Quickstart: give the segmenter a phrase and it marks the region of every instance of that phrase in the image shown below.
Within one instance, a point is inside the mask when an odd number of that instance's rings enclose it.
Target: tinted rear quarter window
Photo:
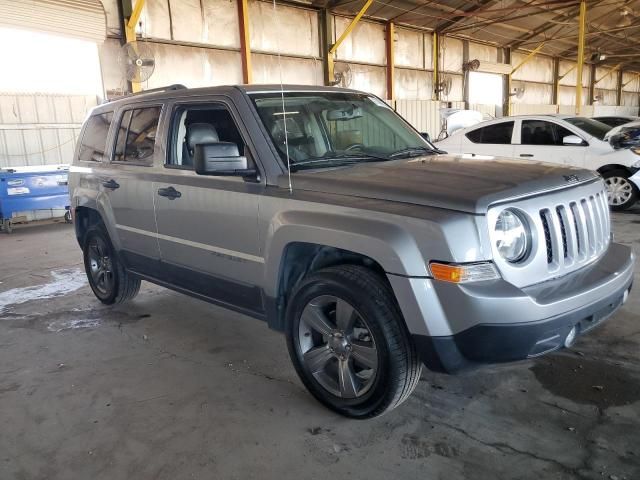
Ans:
[[[109,129],[113,116],[113,112],[104,112],[106,113],[97,114],[90,116],[87,120],[80,144],[79,148],[78,159],[81,161],[89,161],[100,162],[105,159],[106,143]]]
[[[466,134],[467,138],[474,143],[491,144],[511,144],[514,122],[510,121],[511,122],[502,122],[484,127],[471,131]]]
[[[152,165],[156,134],[161,110],[161,107],[147,107],[128,110],[123,113],[118,130],[116,139],[114,155],[114,161],[142,165]]]

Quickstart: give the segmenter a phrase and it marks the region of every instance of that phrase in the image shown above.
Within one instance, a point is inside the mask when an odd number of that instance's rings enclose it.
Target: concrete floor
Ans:
[[[381,418],[368,421],[348,421],[323,408],[303,389],[290,364],[283,338],[259,322],[146,283],[134,302],[114,308],[102,307],[90,292],[80,267],[81,255],[70,226],[52,225],[18,229],[10,236],[0,234],[0,479],[301,479],[337,478],[402,479],[640,479],[640,295],[637,288],[625,307],[596,332],[582,338],[573,349],[533,361],[492,368],[454,377],[425,372],[416,392],[402,407]],[[640,207],[633,213],[613,215],[617,240],[630,245],[640,254]]]

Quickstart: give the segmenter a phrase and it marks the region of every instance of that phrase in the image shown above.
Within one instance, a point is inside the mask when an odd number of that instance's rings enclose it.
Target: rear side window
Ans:
[[[161,107],[151,107],[139,108],[125,111],[121,118],[116,138],[114,157],[113,161],[141,165],[152,165],[156,134],[161,110]]]
[[[80,144],[78,158],[81,161],[87,161],[102,162],[105,156],[106,144],[108,132],[113,116],[113,112],[107,112],[90,116],[87,120]]]
[[[468,132],[466,135],[469,140],[474,143],[491,144],[511,144],[514,122],[504,122],[487,126]]]

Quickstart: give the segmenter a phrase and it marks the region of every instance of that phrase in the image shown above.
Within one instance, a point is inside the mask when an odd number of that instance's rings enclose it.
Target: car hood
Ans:
[[[477,214],[486,213],[488,207],[493,203],[573,186],[594,180],[598,177],[596,173],[586,170],[540,162],[523,161],[496,157],[435,155],[400,160],[365,163],[344,167],[295,172],[292,176],[292,189],[391,201],[456,210]],[[284,176],[280,179],[282,188],[286,186],[287,181]]]

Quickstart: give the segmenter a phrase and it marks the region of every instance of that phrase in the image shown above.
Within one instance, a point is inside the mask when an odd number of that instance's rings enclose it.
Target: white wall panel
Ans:
[[[562,114],[575,115],[576,110],[574,105],[558,105],[558,113]],[[580,116],[587,117],[594,117],[594,106],[586,105],[582,105],[580,112]]]
[[[98,48],[103,83],[108,99],[114,96],[118,96],[124,93],[126,89],[126,83],[122,69],[118,62],[118,56],[121,48],[120,43],[117,39],[106,39]]]
[[[142,24],[141,31],[144,37],[148,37],[160,39],[172,39],[171,32],[171,23],[169,15],[169,0],[146,0],[145,4],[141,13],[140,20]]]
[[[189,87],[195,87],[242,83],[241,61],[239,52],[209,49],[163,44],[153,44],[155,55],[156,65],[154,73],[144,87],[145,89],[159,87],[176,83],[182,83]]]
[[[638,94],[639,93],[635,93],[623,92],[622,95],[621,102],[623,106],[635,106],[637,107],[640,103],[640,98]],[[636,111],[637,113],[637,109],[636,107]]]
[[[345,39],[336,52],[337,58],[343,60],[349,60],[384,65],[386,61],[385,28],[380,24],[364,21],[360,21],[355,27],[348,37]],[[351,21],[349,18],[334,16],[334,31],[335,41],[345,30]]]
[[[546,105],[551,104],[553,89],[552,85],[541,84],[528,82],[512,82],[512,88],[517,87],[524,86],[525,89],[523,97],[518,99],[514,96],[510,97],[513,104],[535,104]]]
[[[593,107],[593,116],[604,116],[627,115],[631,115],[633,116],[638,115],[638,106],[609,106],[597,105]]]
[[[315,11],[285,6],[278,3],[275,13],[271,3],[257,1],[249,4],[249,11],[251,42],[251,48],[255,51],[281,53],[316,57],[320,54],[318,34],[318,17]]]
[[[280,83],[281,81],[286,84],[321,85],[323,84],[322,62],[319,60],[284,57],[279,58],[275,55],[259,54],[252,54],[253,76],[254,83]]]
[[[575,86],[577,82],[577,69],[572,67],[576,67],[576,62],[561,60],[559,63],[559,76],[566,75],[559,82],[560,85]],[[588,87],[590,80],[590,65],[584,65],[583,68],[582,79],[582,83],[584,87]]]
[[[496,115],[496,105],[478,104],[470,104],[469,107],[470,110],[475,110],[487,115],[491,117],[495,117]]]
[[[640,74],[633,72],[623,72],[623,77],[622,81],[623,85],[623,91],[630,92],[640,92]]]
[[[445,73],[440,75],[440,81],[444,81],[444,78],[449,77],[452,79],[452,85],[451,89],[448,94],[444,92],[440,92],[440,99],[444,101],[463,101],[463,76],[449,73]]]
[[[615,90],[617,87],[617,83],[618,71],[612,71],[608,68],[596,67],[596,74],[595,78],[600,81],[595,85],[596,88],[601,89],[606,89]]]
[[[431,99],[432,95],[432,72],[428,72],[423,70],[412,70],[397,68],[395,70],[395,95],[396,99],[410,99],[414,100],[419,99]]]
[[[351,63],[350,66],[352,73],[352,81],[350,88],[356,89],[375,94],[381,98],[386,98],[386,69],[382,67],[355,64]],[[336,62],[336,66],[344,64],[342,62]],[[322,77],[320,77],[319,84],[322,84]]]
[[[553,59],[550,57],[540,55],[536,55],[518,69],[513,75],[513,80],[526,80],[538,82],[553,83]],[[515,67],[526,58],[527,53],[513,52],[512,57],[512,66]]]
[[[576,101],[576,88],[567,86],[560,86],[558,93],[558,104],[568,106],[574,106]],[[582,105],[586,105],[588,100],[588,91],[585,89],[583,89],[582,98]]]
[[[477,59],[481,61],[490,62],[497,62],[497,48],[492,46],[469,42],[469,60]]]
[[[400,66],[404,66],[418,68],[425,68],[424,36],[423,32],[400,28],[396,28],[395,58],[395,65]]]
[[[513,103],[511,106],[511,115],[532,115],[553,114],[557,113],[557,106],[555,105],[526,104],[522,103]]]
[[[203,18],[202,11],[200,7],[200,0],[170,0],[171,15],[173,30],[173,39],[179,41],[201,43],[203,36]]]
[[[617,95],[615,90],[608,90],[597,88],[594,93],[598,97],[597,104],[602,105],[615,106],[617,103]]]
[[[463,54],[463,41],[449,37],[440,37],[440,63],[442,71],[451,72],[462,72]]]
[[[237,2],[229,0],[203,0],[205,22],[203,30],[203,42],[211,45],[234,48],[240,48],[240,42],[239,23],[237,6]]]

